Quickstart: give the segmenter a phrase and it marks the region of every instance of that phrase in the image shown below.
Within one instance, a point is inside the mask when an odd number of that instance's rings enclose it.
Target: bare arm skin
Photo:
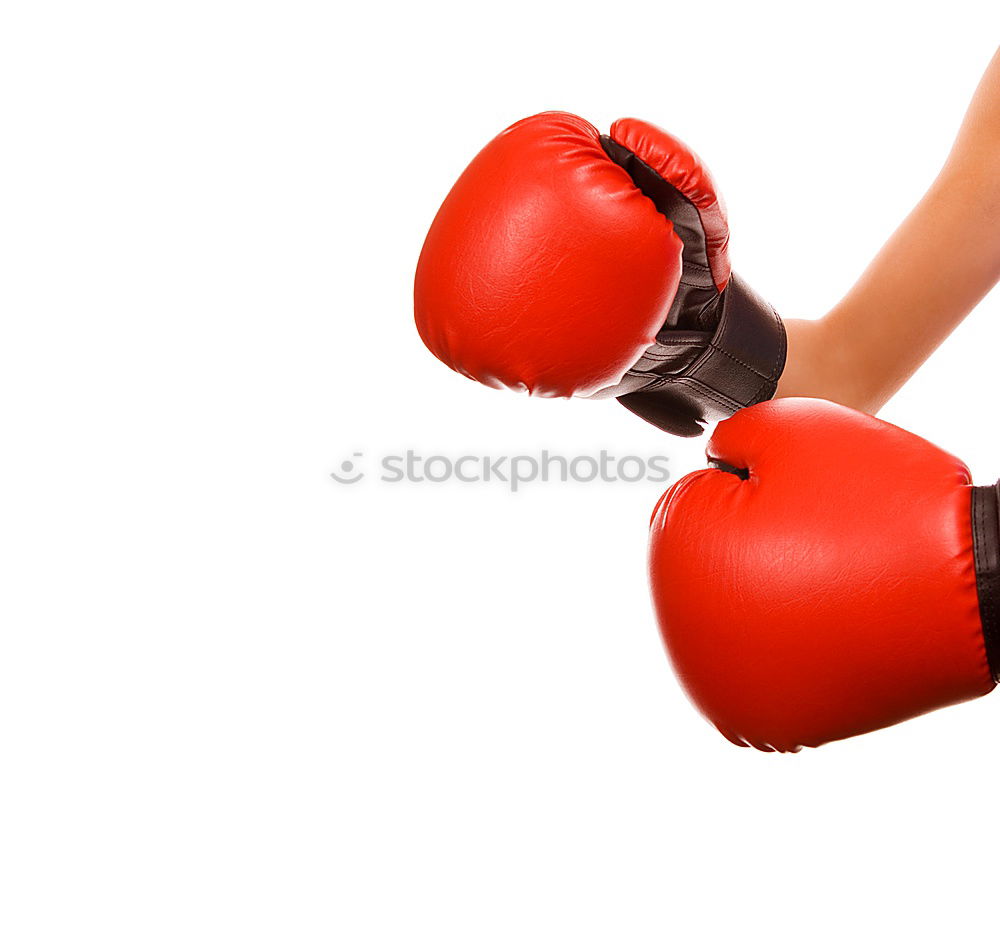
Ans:
[[[871,413],[880,409],[1000,279],[1000,51],[993,58],[976,91],[948,159],[928,191],[887,242],[851,290],[828,314],[816,321],[788,320],[788,361],[776,395],[822,397]]]

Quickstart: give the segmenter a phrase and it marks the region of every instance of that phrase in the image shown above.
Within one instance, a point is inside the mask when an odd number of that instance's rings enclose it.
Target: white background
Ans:
[[[685,138],[710,162],[730,204],[734,266],[785,315],[817,317],[839,298],[934,176],[1000,34],[995,3],[514,3],[8,3],[0,23],[0,272],[2,424],[2,650],[0,654],[0,936],[5,941],[643,941],[969,939],[992,933],[998,873],[992,855],[1000,749],[1000,701],[990,697],[864,737],[787,757],[733,748],[691,709],[664,659],[646,593],[645,527],[662,485],[536,484],[513,496],[498,486],[380,484],[374,464],[385,453],[667,453],[677,476],[699,465],[704,443],[668,440],[612,403],[536,401],[475,386],[427,354],[412,327],[411,276],[426,227],[458,172],[487,140],[515,119],[550,107],[576,111],[604,129],[619,115],[643,116]],[[967,458],[982,484],[1000,475],[996,418],[999,297],[988,299],[883,414]],[[351,488],[328,476],[357,451],[371,473]]]

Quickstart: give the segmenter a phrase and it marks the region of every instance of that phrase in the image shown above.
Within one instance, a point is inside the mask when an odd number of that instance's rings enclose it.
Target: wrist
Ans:
[[[803,397],[824,399],[865,412],[873,413],[884,404],[863,381],[863,377],[850,346],[850,336],[829,315],[817,320],[795,319],[784,321],[789,345],[785,369],[778,383],[776,397]]]

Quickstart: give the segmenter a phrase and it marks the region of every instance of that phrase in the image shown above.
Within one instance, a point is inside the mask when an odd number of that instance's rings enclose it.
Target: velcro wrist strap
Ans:
[[[697,435],[707,421],[726,418],[740,409],[773,398],[785,362],[786,338],[782,321],[773,309],[734,273],[721,297],[719,320],[713,335],[666,330],[623,379],[618,400],[627,408],[661,428],[682,435]],[[686,344],[683,357],[677,351],[677,344]]]
[[[997,485],[973,488],[971,503],[975,568],[982,629],[991,673],[995,680],[1000,680],[1000,481]]]

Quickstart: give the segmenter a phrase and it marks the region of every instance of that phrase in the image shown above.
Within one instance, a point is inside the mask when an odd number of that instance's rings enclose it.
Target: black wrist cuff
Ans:
[[[975,569],[982,629],[990,668],[994,680],[1000,680],[1000,483],[990,486],[972,488],[972,519]]]
[[[782,320],[771,307],[734,273],[720,299],[720,317],[714,333],[666,329],[658,336],[657,341],[627,373],[620,384],[619,400],[626,408],[660,428],[681,435],[699,435],[705,422],[729,417],[739,409],[773,398],[785,362],[786,338]]]

